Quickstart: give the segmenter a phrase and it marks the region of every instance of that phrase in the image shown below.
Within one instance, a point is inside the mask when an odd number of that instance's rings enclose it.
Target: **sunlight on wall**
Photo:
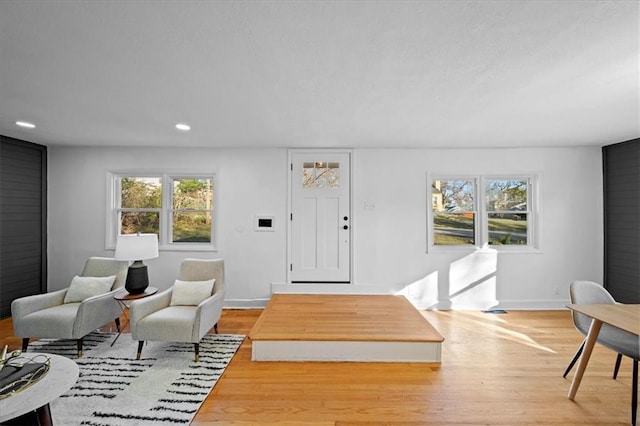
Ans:
[[[454,261],[449,265],[448,276],[445,270],[443,274],[435,271],[410,283],[395,294],[403,295],[418,309],[438,309],[442,310],[457,309],[483,310],[498,306],[496,287],[497,280],[496,276],[498,253],[495,249],[483,248]]]
[[[402,292],[411,302],[417,309],[427,309],[435,307],[438,302],[438,272],[436,270],[430,274],[415,281],[409,284]]]
[[[474,252],[452,263],[449,268],[448,299],[449,297],[451,309],[485,309],[496,306],[498,302],[496,298],[496,275],[498,254],[496,250],[485,248]]]

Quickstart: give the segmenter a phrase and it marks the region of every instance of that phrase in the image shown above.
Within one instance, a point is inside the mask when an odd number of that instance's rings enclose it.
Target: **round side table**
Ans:
[[[131,301],[147,297],[152,295],[158,292],[158,288],[154,287],[147,287],[143,293],[134,294],[130,294],[123,288],[121,292],[116,293],[113,297],[119,303],[122,310],[123,315],[125,315],[129,308],[129,304]],[[121,326],[119,331],[111,344],[113,346],[122,333],[122,331],[130,322],[130,316],[126,315],[127,320],[125,324]]]

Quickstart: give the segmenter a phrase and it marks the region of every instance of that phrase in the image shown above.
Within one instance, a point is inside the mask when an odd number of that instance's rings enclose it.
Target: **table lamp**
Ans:
[[[117,239],[115,254],[115,259],[120,260],[135,261],[129,266],[125,285],[125,289],[131,294],[138,294],[143,293],[149,284],[147,266],[141,261],[158,257],[158,238],[156,234],[138,234],[119,235]]]

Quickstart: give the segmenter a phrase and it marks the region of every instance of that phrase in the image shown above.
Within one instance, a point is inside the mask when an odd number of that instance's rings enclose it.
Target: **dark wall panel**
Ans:
[[[640,138],[629,141],[603,147],[604,222],[604,239],[605,243],[604,252],[604,285],[617,301],[624,303],[640,303]]]
[[[46,147],[6,137],[0,135],[0,318],[11,316],[10,305],[14,299],[28,295],[46,292],[47,279],[46,236],[47,152]]]

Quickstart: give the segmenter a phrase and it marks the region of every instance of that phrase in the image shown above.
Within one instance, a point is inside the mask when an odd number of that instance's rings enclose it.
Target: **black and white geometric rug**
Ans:
[[[195,363],[193,343],[145,342],[141,360],[135,360],[137,345],[128,334],[121,335],[114,345],[110,346],[116,334],[94,332],[84,338],[82,359],[77,357],[75,340],[41,339],[30,344],[27,351],[53,353],[69,357],[79,365],[80,375],[75,386],[50,404],[54,424],[67,426],[84,425],[88,426],[169,425],[189,424],[204,400],[213,388],[244,339],[243,335],[206,334],[200,343],[200,361]]]

